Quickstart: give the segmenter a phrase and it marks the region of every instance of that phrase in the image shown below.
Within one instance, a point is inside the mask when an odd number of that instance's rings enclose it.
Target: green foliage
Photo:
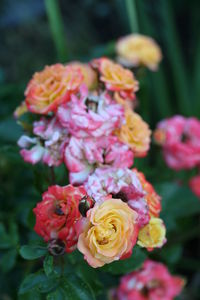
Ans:
[[[31,260],[39,258],[43,256],[47,253],[47,249],[46,247],[42,247],[37,245],[25,245],[20,248],[19,252],[22,257],[27,260]]]
[[[134,247],[133,252],[130,258],[124,260],[120,260],[107,265],[103,267],[102,266],[102,270],[110,273],[116,275],[121,275],[126,274],[135,270],[141,267],[143,263],[146,258],[146,256],[142,250],[138,247]]]

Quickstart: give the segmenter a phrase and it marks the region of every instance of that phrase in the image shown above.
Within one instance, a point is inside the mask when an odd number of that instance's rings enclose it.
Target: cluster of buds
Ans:
[[[177,171],[185,169],[188,170],[197,167],[199,170],[200,164],[200,121],[194,117],[187,118],[182,116],[177,115],[167,119],[163,120],[158,124],[156,129],[154,133],[154,139],[156,143],[162,147],[164,159],[167,165],[171,168]],[[200,198],[200,176],[198,175],[190,180],[189,184],[193,192]]]
[[[146,179],[144,175],[135,169],[131,170],[135,157],[144,157],[149,151],[151,131],[149,127],[135,111],[136,103],[136,93],[139,88],[139,84],[132,72],[128,69],[107,58],[103,57],[86,64],[75,62],[66,65],[58,64],[46,67],[43,71],[35,73],[28,85],[25,92],[25,100],[15,112],[15,116],[19,118],[22,113],[27,112],[34,114],[36,120],[32,124],[32,131],[30,136],[24,135],[19,139],[18,144],[22,148],[20,152],[25,161],[34,164],[40,161],[49,166],[58,166],[63,162],[69,172],[69,178],[70,184],[62,187],[57,185],[50,186],[34,209],[36,217],[35,231],[48,243],[48,248],[51,254],[58,255],[78,249],[83,255],[88,264],[95,268],[130,256],[136,244],[149,250],[162,246],[166,241],[166,231],[163,221],[159,217],[161,206],[160,199],[153,187]],[[152,56],[151,68],[155,68],[155,63]],[[141,57],[140,61],[144,64]]]
[[[122,277],[120,281],[119,287],[111,291],[111,299],[114,300],[162,300],[172,300],[181,293],[183,287],[185,283],[184,279],[180,277],[171,275],[165,265],[150,260],[146,260],[143,265],[142,268],[136,271]]]

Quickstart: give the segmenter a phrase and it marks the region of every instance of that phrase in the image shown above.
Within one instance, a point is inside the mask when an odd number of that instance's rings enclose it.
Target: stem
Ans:
[[[164,37],[164,41],[167,49],[173,76],[173,81],[177,98],[179,112],[186,115],[190,115],[191,109],[191,101],[189,93],[188,80],[185,67],[181,49],[175,23],[174,18],[173,12],[170,5],[170,1],[162,0],[159,2],[161,3],[160,8],[162,16]]]
[[[52,33],[53,40],[57,51],[57,55],[60,61],[64,62],[67,60],[67,56],[66,39],[64,31],[64,26],[60,10],[59,3],[57,0],[45,0],[46,11],[49,23],[50,28]]]
[[[200,117],[200,38],[197,45],[197,53],[195,59],[195,66],[194,83],[195,101],[195,110],[192,112],[198,117]]]
[[[126,0],[126,5],[127,11],[130,27],[132,33],[138,33],[139,31],[138,21],[137,16],[136,5],[135,0]]]
[[[54,167],[50,167],[50,182],[51,184],[55,184],[55,174]]]
[[[165,118],[163,117],[169,116],[173,114],[173,110],[171,106],[170,100],[169,89],[167,85],[166,74],[162,64],[161,64],[158,71],[156,72],[148,72],[149,77],[151,83],[153,87],[153,92],[155,93],[154,98],[156,110],[158,113],[160,118]],[[144,6],[143,8],[144,3],[142,1],[138,1],[138,11],[141,24],[143,31],[146,35],[155,36],[155,31],[152,23],[148,15],[144,13]]]

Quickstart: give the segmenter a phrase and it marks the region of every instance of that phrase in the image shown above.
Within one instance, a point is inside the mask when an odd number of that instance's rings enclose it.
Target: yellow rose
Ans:
[[[149,128],[148,124],[142,120],[142,119],[137,113],[133,112],[130,108],[126,108],[125,112],[125,116],[126,122],[122,126],[120,129],[116,130],[116,134],[122,142],[126,143],[133,151],[136,157],[137,156],[138,157],[145,156],[148,150],[150,145],[150,141],[151,131]]]
[[[110,198],[100,204],[96,204],[87,214],[88,224],[84,230],[79,236],[78,243],[78,250],[83,253],[84,257],[93,268],[100,267],[113,261],[118,260],[122,257],[128,256],[132,251],[132,249],[136,241],[138,233],[138,228],[136,223],[137,213],[133,210],[125,203],[122,200]]]
[[[108,59],[104,58],[103,58],[101,59],[100,60],[100,67],[99,67],[101,75],[100,80],[104,82],[106,86],[106,88],[112,91],[124,92],[127,96],[133,97],[133,95],[132,94],[138,90],[138,81],[134,78],[133,73],[129,70],[124,68],[120,65],[115,63]]]
[[[129,66],[138,66],[143,65],[154,71],[157,69],[158,65],[162,58],[162,54],[160,48],[155,41],[151,38],[143,35],[136,34],[132,34],[127,36],[123,37],[117,42],[116,49],[117,52],[119,57],[119,61],[123,64]]]
[[[166,240],[166,230],[165,226],[163,222],[160,218],[154,218],[153,216],[150,220],[150,222],[140,230],[138,236],[138,240],[137,244],[142,247],[149,248],[149,249],[157,247],[162,247]]]

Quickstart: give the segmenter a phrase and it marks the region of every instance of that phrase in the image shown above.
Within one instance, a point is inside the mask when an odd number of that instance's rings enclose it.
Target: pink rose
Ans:
[[[99,137],[105,135],[107,136],[111,134],[113,130],[119,128],[122,124],[123,119],[124,121],[124,107],[112,100],[108,94],[104,93],[99,96],[94,94],[89,94],[87,89],[85,85],[83,85],[80,90],[81,95],[80,99],[74,95],[71,96],[71,101],[62,106],[58,110],[58,117],[62,125],[67,128],[72,135],[79,138],[83,138],[92,136],[95,137]]]
[[[94,198],[96,202],[101,203],[104,197],[110,194],[115,198],[120,198],[130,206],[138,214],[137,219],[138,226],[141,227],[147,224],[150,218],[149,214],[149,210],[148,206],[144,197],[145,193],[137,176],[134,172],[126,168],[123,169],[114,167],[104,166],[96,169],[94,173],[90,175],[84,185],[87,192],[90,196]]]
[[[189,185],[193,193],[199,198],[200,198],[200,175],[199,175],[192,177],[189,182]]]
[[[164,159],[169,167],[176,170],[185,169],[189,169],[194,167],[200,163],[200,121],[195,118],[185,118],[181,116],[174,116],[174,117],[164,120],[159,123],[156,132],[160,133],[154,135],[155,139],[158,137],[162,136],[162,138],[157,141],[162,144],[163,148]]]
[[[81,183],[85,181],[90,173],[98,166],[104,165],[108,165],[113,166],[119,168],[130,167],[133,163],[133,154],[131,150],[125,145],[120,142],[117,137],[113,136],[104,137],[96,138],[92,138],[78,139],[74,137],[70,137],[70,141],[65,150],[64,157],[66,165],[70,172],[70,183]]]
[[[40,121],[33,122],[33,132],[35,135],[35,137],[31,138],[27,136],[23,136],[19,139],[18,144],[21,148],[23,148],[20,152],[25,161],[34,164],[41,160],[49,166],[56,166],[60,165],[63,161],[63,154],[65,147],[68,142],[68,131],[60,125],[59,121],[55,117],[49,120],[45,118],[41,118]],[[32,149],[30,147],[33,145]]]
[[[112,294],[116,297],[113,299],[122,300],[162,300],[172,300],[178,295],[179,295],[184,285],[184,280],[180,277],[171,275],[165,265],[160,263],[149,260],[146,260],[144,263],[142,268],[129,274],[122,277],[120,283],[119,287]]]

